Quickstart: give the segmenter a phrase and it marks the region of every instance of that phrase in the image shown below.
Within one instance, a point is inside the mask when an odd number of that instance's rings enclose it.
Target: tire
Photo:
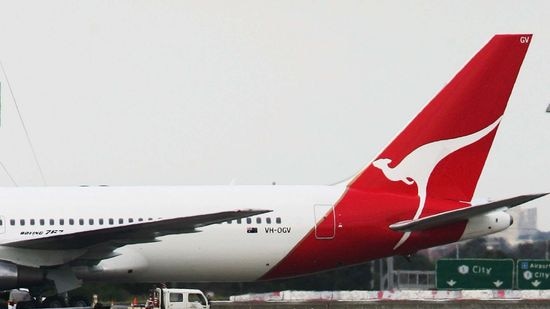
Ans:
[[[16,308],[20,309],[24,309],[37,308],[37,307],[34,301],[20,301],[22,302],[18,302]]]
[[[79,297],[75,298],[70,300],[70,307],[90,307],[90,304],[86,299]]]

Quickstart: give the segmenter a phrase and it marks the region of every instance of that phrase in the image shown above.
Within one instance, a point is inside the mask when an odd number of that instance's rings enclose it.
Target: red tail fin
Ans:
[[[421,199],[421,207],[427,196],[462,201],[470,201],[513,87],[521,65],[533,35],[527,34],[519,35],[495,35],[470,61],[384,150],[369,166],[348,185],[351,189],[391,192],[402,194],[418,195]],[[420,216],[421,208],[415,217]]]
[[[303,238],[282,261],[264,275],[263,280],[316,271],[396,254],[407,254],[425,248],[459,240],[465,231],[466,221],[458,222],[428,231],[400,233],[388,228],[395,223],[413,219],[468,206],[458,201],[470,201],[530,41],[532,35],[498,35],[491,40],[453,79],[367,168],[348,184],[348,188],[334,207],[332,215],[327,215]],[[314,228],[331,228],[335,236],[329,240],[318,238]]]

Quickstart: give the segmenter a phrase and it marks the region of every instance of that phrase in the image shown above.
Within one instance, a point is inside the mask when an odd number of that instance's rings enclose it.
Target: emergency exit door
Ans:
[[[326,204],[314,204],[315,224],[315,235],[317,239],[333,239],[335,236],[335,218],[334,209],[332,205]]]

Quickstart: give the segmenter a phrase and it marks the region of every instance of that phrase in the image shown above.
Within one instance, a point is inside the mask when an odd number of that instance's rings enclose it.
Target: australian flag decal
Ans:
[[[258,233],[258,228],[256,227],[247,227],[247,233]]]

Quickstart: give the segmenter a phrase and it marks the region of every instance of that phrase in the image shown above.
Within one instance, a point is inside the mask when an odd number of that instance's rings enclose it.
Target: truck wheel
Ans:
[[[21,309],[26,309],[37,308],[36,303],[35,305],[34,301],[20,301],[19,303],[18,301],[16,308]]]
[[[79,297],[70,300],[70,306],[73,307],[90,307],[90,304],[86,299],[82,298],[77,298]]]

